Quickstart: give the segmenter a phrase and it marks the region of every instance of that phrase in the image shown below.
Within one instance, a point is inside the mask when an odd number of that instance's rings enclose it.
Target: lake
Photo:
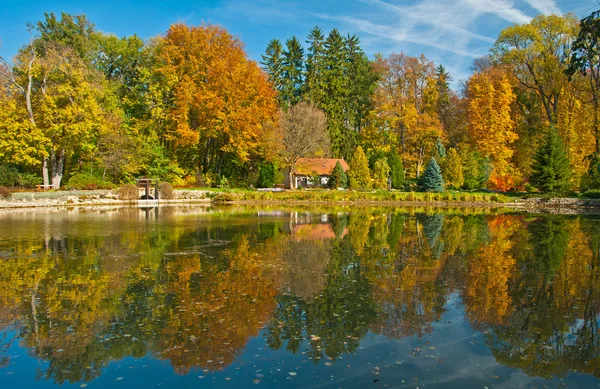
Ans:
[[[66,210],[11,210],[0,212],[0,388],[86,387],[91,388],[442,388],[599,388],[600,380],[600,215],[545,215],[486,209],[446,209],[363,207],[196,207],[74,209]]]

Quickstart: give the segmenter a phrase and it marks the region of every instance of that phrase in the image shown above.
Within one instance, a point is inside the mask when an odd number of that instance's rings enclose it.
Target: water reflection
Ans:
[[[464,316],[474,331],[484,333],[484,342],[497,362],[532,376],[550,378],[574,372],[600,377],[600,218],[592,216],[538,216],[496,213],[482,210],[442,212],[379,208],[269,211],[238,210],[162,208],[147,219],[145,210],[125,209],[96,213],[10,213],[0,216],[0,367],[18,369],[21,363],[13,351],[25,349],[30,356],[47,363],[39,373],[42,379],[58,384],[88,382],[100,377],[110,361],[145,357],[169,361],[176,373],[185,375],[193,369],[224,371],[237,362],[251,339],[260,338],[269,349],[300,355],[319,366],[329,365],[345,355],[360,353],[361,342],[373,336],[383,336],[391,340],[418,339],[432,333],[446,312],[450,296],[457,296]],[[411,353],[415,358],[422,349],[416,347]]]

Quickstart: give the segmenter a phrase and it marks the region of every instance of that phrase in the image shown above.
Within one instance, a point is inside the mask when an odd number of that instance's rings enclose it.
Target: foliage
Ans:
[[[458,189],[462,187],[464,183],[463,169],[462,162],[460,156],[455,148],[450,148],[447,153],[447,155],[442,165],[443,169],[443,175],[446,186]]]
[[[390,168],[386,158],[381,158],[376,161],[374,165],[373,172],[373,184],[374,188],[379,189],[386,189],[387,187],[388,178],[390,178]]]
[[[467,93],[469,100],[467,112],[469,121],[469,137],[472,144],[486,157],[490,158],[493,162],[493,173],[498,176],[506,174],[510,169],[510,161],[513,154],[512,144],[518,139],[515,129],[515,123],[511,116],[511,107],[516,98],[508,78],[501,70],[492,69],[485,72],[477,73],[470,78],[467,85]]]
[[[264,162],[259,165],[258,179],[256,184],[257,188],[271,188],[275,186],[277,173],[277,169],[275,164],[271,162]]]
[[[160,184],[159,189],[159,194],[160,198],[167,200],[175,199],[176,197],[175,192],[173,186],[169,183],[164,182]]]
[[[432,157],[429,162],[424,172],[421,176],[419,181],[419,185],[421,190],[427,192],[444,192],[444,181],[441,169],[434,158]]]
[[[586,191],[581,194],[581,197],[589,199],[600,199],[600,189],[591,189]]]
[[[370,169],[369,171],[368,161],[361,146],[358,146],[355,151],[351,161],[349,165],[350,168],[348,174],[349,180],[349,184],[350,188],[357,189],[367,189],[371,188],[372,183],[371,182]]]
[[[139,191],[136,185],[132,184],[127,184],[122,186],[118,189],[117,194],[118,198],[122,200],[137,200],[139,197]]]
[[[571,80],[576,73],[580,73],[584,76],[588,77],[589,90],[592,98],[593,110],[593,131],[595,138],[595,154],[600,153],[600,47],[600,11],[596,11],[591,14],[580,21],[580,28],[577,37],[573,43],[571,49],[571,56],[569,65],[565,72]]]
[[[390,169],[390,175],[392,182],[392,187],[395,189],[403,189],[404,185],[404,169],[401,158],[396,152],[393,151],[388,154],[387,159]]]
[[[550,193],[563,194],[568,192],[572,188],[571,179],[572,175],[569,160],[564,148],[564,145],[557,131],[553,128],[548,130],[545,141],[536,153],[531,175],[530,179],[533,184],[544,193]]]
[[[305,102],[301,102],[291,107],[285,112],[281,112],[280,116],[280,124],[282,143],[283,148],[280,151],[280,155],[286,166],[290,168],[289,176],[290,182],[293,188],[294,184],[292,178],[293,173],[297,162],[299,158],[314,157],[319,156],[323,157],[329,154],[329,148],[330,142],[326,127],[327,118],[324,112],[313,105]]]
[[[42,184],[42,178],[39,174],[33,173],[21,173],[19,176],[19,185],[25,188],[35,188],[37,184],[38,185]]]
[[[490,176],[491,166],[488,159],[482,155],[482,154],[475,150],[465,149],[467,150],[462,150],[461,157],[464,180],[463,188],[469,190],[478,190],[484,188]]]
[[[99,176],[89,173],[81,172],[75,174],[69,178],[66,187],[70,189],[84,190],[107,189],[111,189],[115,187],[115,185],[109,181],[104,180],[101,176]]]
[[[329,185],[332,189],[343,188],[348,188],[348,175],[347,175],[339,161],[337,161],[335,166],[330,177],[329,181]]]
[[[0,199],[6,200],[10,198],[12,194],[11,192],[8,188],[4,186],[0,186]]]
[[[18,184],[20,179],[20,175],[16,168],[9,166],[4,165],[0,165],[0,186],[9,187],[13,187]]]

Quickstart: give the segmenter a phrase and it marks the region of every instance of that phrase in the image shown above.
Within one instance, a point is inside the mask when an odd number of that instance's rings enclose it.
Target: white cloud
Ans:
[[[562,13],[554,0],[525,0],[533,8],[538,10],[544,14],[554,14],[561,15]]]
[[[520,10],[514,7],[514,3],[509,0],[459,0],[457,6],[464,7],[466,12],[475,12],[483,14],[487,13],[492,14],[507,21],[514,23],[527,23],[532,19]]]

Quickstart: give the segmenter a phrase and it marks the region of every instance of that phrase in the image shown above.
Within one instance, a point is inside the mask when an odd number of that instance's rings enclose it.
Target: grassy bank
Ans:
[[[372,191],[346,191],[324,190],[299,190],[279,192],[269,192],[234,189],[221,189],[214,192],[213,202],[263,201],[275,201],[288,202],[292,201],[307,202],[427,202],[451,202],[474,203],[505,203],[511,200],[502,194],[474,192],[446,192],[442,193],[424,192],[408,192],[376,190]]]

